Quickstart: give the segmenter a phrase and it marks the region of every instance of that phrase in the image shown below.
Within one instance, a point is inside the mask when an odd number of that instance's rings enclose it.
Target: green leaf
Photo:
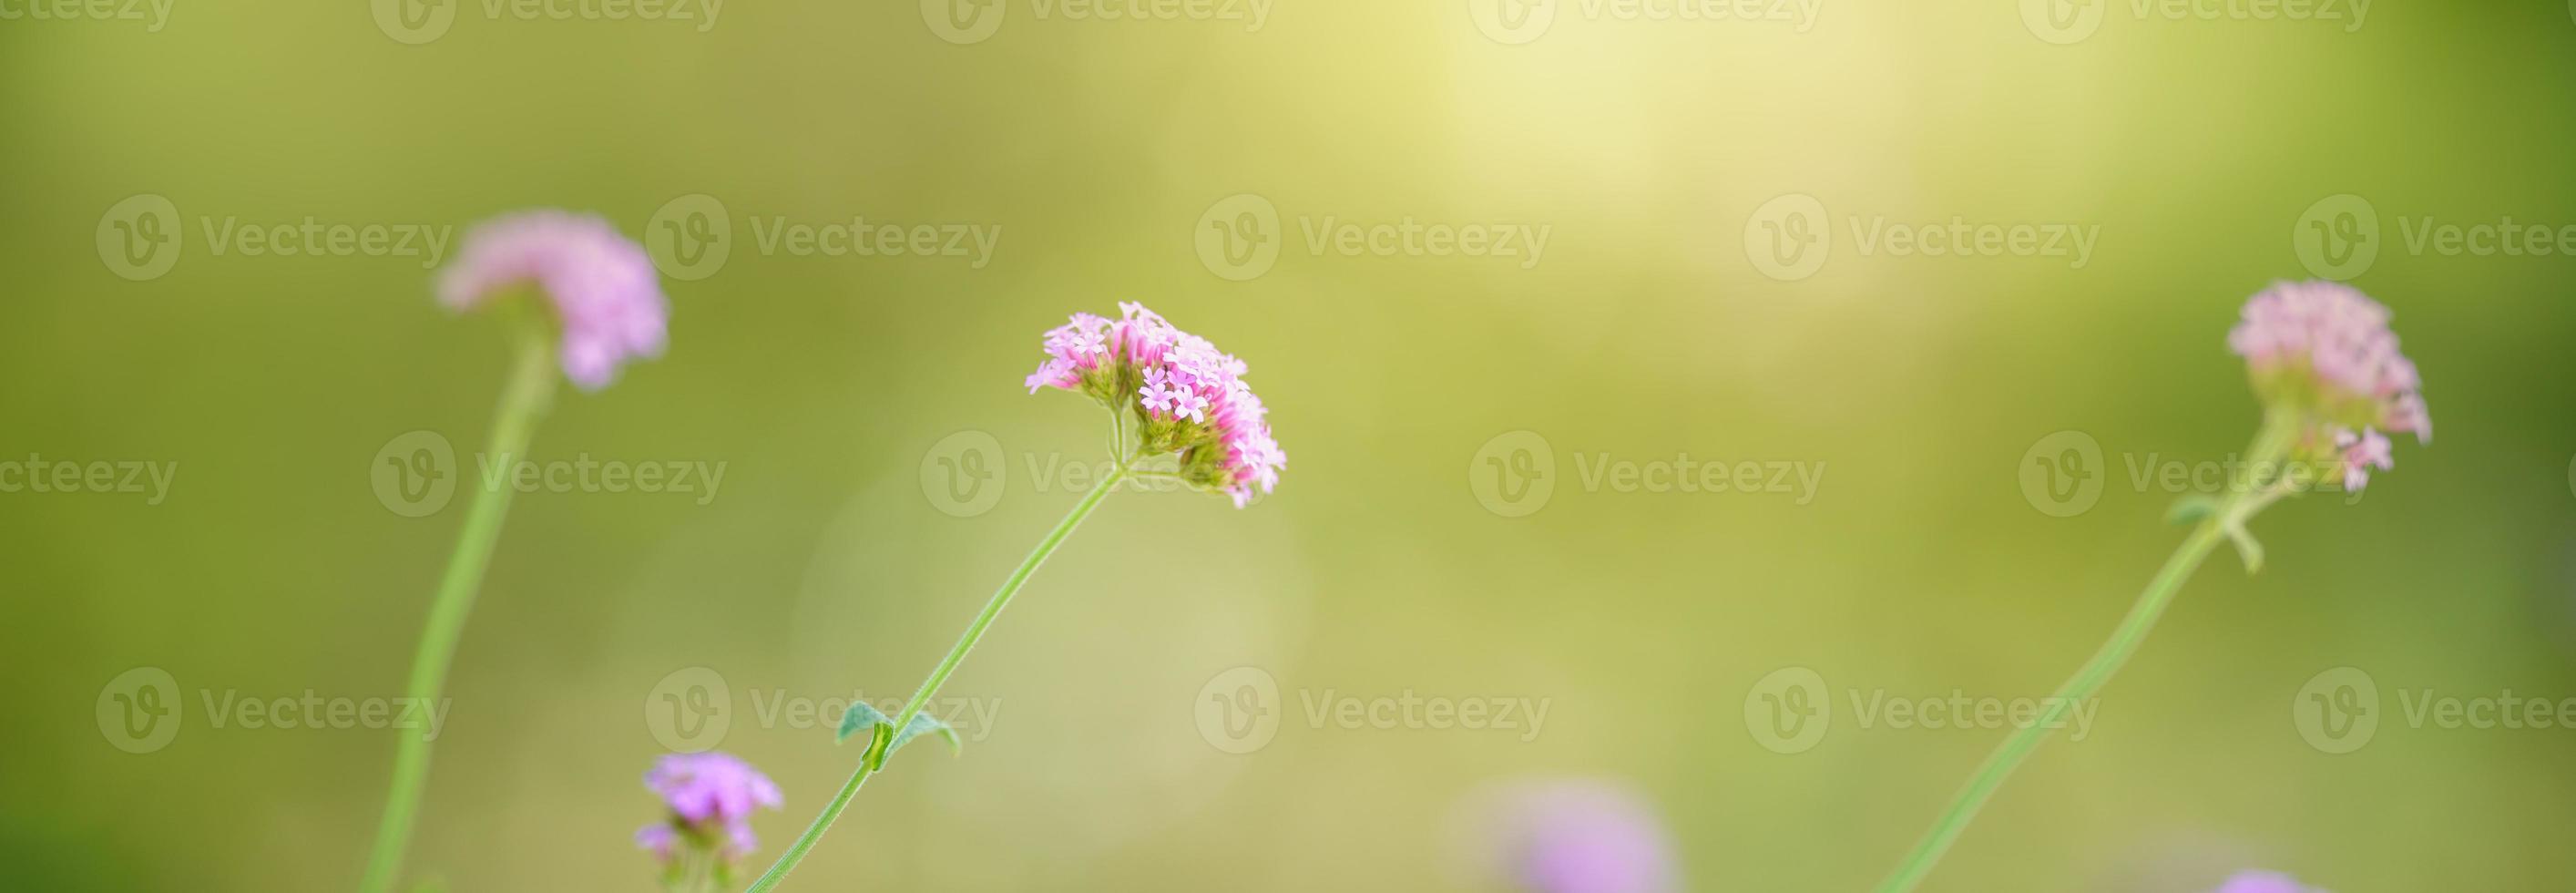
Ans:
[[[2216,513],[2221,505],[2221,501],[2211,496],[2200,494],[2192,494],[2179,497],[2166,513],[2166,522],[2173,524],[2186,524],[2198,521]]]
[[[2249,575],[2260,571],[2264,562],[2264,551],[2262,546],[2244,526],[2241,522],[2226,523],[2222,529],[2236,548]]]
[[[836,741],[845,741],[850,737],[861,732],[869,732],[871,744],[876,734],[892,726],[893,719],[872,706],[862,702],[853,702],[845,712],[836,735]],[[888,755],[923,733],[935,733],[946,740],[954,754],[962,751],[962,741],[952,727],[925,713],[916,715],[901,732],[895,734],[884,751]]]

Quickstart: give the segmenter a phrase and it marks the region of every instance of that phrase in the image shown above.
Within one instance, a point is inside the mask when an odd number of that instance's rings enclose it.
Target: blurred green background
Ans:
[[[713,493],[541,492],[520,495],[459,651],[409,874],[459,890],[654,889],[629,835],[659,809],[637,779],[680,728],[658,696],[693,672],[722,680],[718,743],[773,775],[789,803],[759,818],[763,866],[829,796],[857,755],[773,705],[907,694],[1006,570],[1080,494],[1059,469],[1099,460],[1102,420],[1080,397],[1022,392],[1042,329],[1137,299],[1248,360],[1291,463],[1279,492],[1245,511],[1197,495],[1117,494],[1034,581],[945,692],[989,713],[959,759],[913,750],[869,786],[788,889],[1065,890],[1496,889],[1460,857],[1461,804],[1499,779],[1590,775],[1634,784],[1666,820],[1690,890],[1863,890],[1892,865],[2004,731],[1865,723],[1851,698],[2043,695],[2093,649],[2179,537],[2136,463],[2221,460],[2252,434],[2257,410],[2222,339],[2243,299],[2273,279],[2335,274],[2391,305],[2441,430],[2354,503],[2304,498],[2259,519],[2272,563],[2257,577],[2214,557],[2103,700],[2084,740],[2052,739],[1965,835],[1927,889],[2191,891],[2240,866],[2276,867],[2333,890],[2561,889],[2576,866],[2576,731],[2410,724],[2406,697],[2576,696],[2576,526],[2571,515],[2573,259],[2410,246],[2425,224],[2576,224],[2576,20],[2557,2],[2369,5],[2363,24],[2015,3],[1839,3],[1755,19],[1652,18],[1620,6],[1278,1],[1261,19],[1077,18],[1063,6],[944,7],[725,4],[711,23],[449,5],[179,2],[141,18],[0,18],[1,461],[147,462],[173,473],[166,493],[0,491],[0,647],[19,706],[1,726],[0,860],[25,890],[347,890],[357,882],[395,744],[391,730],[215,727],[202,698],[393,697],[468,500],[412,518],[370,478],[406,432],[433,431],[472,469],[506,362],[498,323],[437,308],[426,256],[244,254],[227,223],[447,227],[530,206],[596,211],[637,239],[717,202],[726,256],[673,261],[671,349],[598,394],[562,393],[533,458],[724,465]],[[1318,698],[1544,699],[1535,731],[1342,727],[1306,717]],[[778,221],[821,226],[857,218],[996,233],[989,257],[831,255],[764,241]],[[1327,222],[1547,227],[1537,258],[1310,248]],[[2090,257],[1899,254],[1869,227],[1950,223],[2093,227]],[[1784,462],[1820,475],[1812,492],[1644,492],[1588,481],[1589,468],[1689,460]],[[2314,746],[2293,705],[2338,666],[2375,683],[2377,732],[2349,754]],[[2098,444],[2099,501],[2061,518],[2023,488],[2029,451],[2061,430]],[[176,737],[129,754],[110,723],[111,681],[139,666],[167,672],[181,693]],[[1799,667],[1829,685],[1830,729],[1802,746],[1764,737],[1757,681]],[[1812,272],[1766,266],[1767,202],[1809,197],[1833,240]],[[1206,711],[1247,665],[1276,682],[1274,739],[1205,734]],[[176,211],[176,259],[157,271],[116,256],[138,194]],[[1276,258],[1238,266],[1202,247],[1259,206]],[[2303,260],[2295,238],[2368,217],[2375,255]],[[991,500],[940,497],[959,443],[984,451]],[[1548,476],[1544,502],[1511,501],[1493,458]]]

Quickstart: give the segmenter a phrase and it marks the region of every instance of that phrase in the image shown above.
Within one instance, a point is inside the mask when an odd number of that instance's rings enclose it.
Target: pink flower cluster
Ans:
[[[533,283],[548,296],[562,328],[560,364],[567,377],[585,390],[597,390],[613,382],[620,365],[632,359],[658,357],[665,345],[668,308],[648,253],[601,218],[555,210],[536,210],[504,216],[478,225],[465,236],[457,259],[443,271],[437,288],[442,303],[458,311],[470,309],[515,285]]]
[[[2231,876],[2214,893],[2323,893],[2323,891],[2305,886],[2289,875],[2265,871],[2244,871]]]
[[[2327,441],[2343,470],[2345,489],[2358,489],[2367,483],[2370,468],[2386,470],[2394,466],[2385,432],[2415,433],[2420,443],[2429,442],[2432,427],[2415,365],[2401,353],[2388,309],[2347,285],[2328,281],[2280,282],[2250,298],[2228,340],[2232,350],[2248,361],[2257,393],[2275,408],[2299,412],[2317,421],[2319,448]]]
[[[1143,423],[1138,439],[1140,455],[1179,454],[1180,472],[1188,482],[1229,495],[1238,507],[1246,505],[1256,492],[1269,493],[1287,459],[1272,435],[1263,403],[1243,380],[1248,365],[1201,337],[1178,329],[1139,303],[1121,302],[1121,317],[1114,321],[1084,312],[1073,315],[1067,324],[1047,332],[1042,344],[1049,357],[1024,381],[1032,393],[1047,386],[1086,393],[1118,412],[1132,411]]]
[[[731,755],[713,752],[665,755],[644,777],[645,786],[661,797],[671,811],[671,820],[643,827],[636,834],[637,843],[668,862],[682,843],[717,847],[727,860],[738,859],[754,851],[758,842],[750,827],[750,817],[756,805],[778,810],[784,803],[779,789],[768,777]]]

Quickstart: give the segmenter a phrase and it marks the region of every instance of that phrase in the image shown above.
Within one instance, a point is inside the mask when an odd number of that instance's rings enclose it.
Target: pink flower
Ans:
[[[559,363],[568,378],[585,390],[597,390],[612,382],[623,362],[658,356],[665,346],[668,306],[647,252],[599,217],[554,210],[535,210],[503,216],[478,225],[466,234],[456,260],[443,270],[437,288],[441,302],[458,311],[470,310],[515,286],[533,284],[549,298],[562,332]]]
[[[2339,469],[2345,490],[2358,490],[2368,482],[2371,469],[2393,469],[2392,447],[2382,431],[2411,432],[2428,444],[2432,428],[2416,366],[2399,351],[2399,339],[2390,328],[2391,313],[2383,306],[2340,282],[2311,281],[2277,284],[2249,299],[2228,339],[2231,349],[2248,360],[2251,383],[2270,411],[2296,420],[2299,430],[2292,457],[2328,469]]]
[[[2214,893],[2325,893],[2302,885],[2289,875],[2264,871],[2244,871],[2231,876]]]
[[[1238,507],[1247,504],[1255,492],[1270,493],[1287,459],[1271,434],[1264,405],[1243,380],[1249,366],[1201,337],[1181,331],[1140,304],[1122,302],[1118,321],[1087,314],[1074,314],[1066,324],[1046,333],[1042,345],[1049,355],[1025,382],[1032,392],[1049,386],[1087,394],[1116,412],[1132,412],[1142,423],[1138,437],[1139,456],[1176,455],[1181,478],[1194,485],[1230,496]]]
[[[2374,429],[2365,428],[2360,435],[2341,429],[2335,431],[2335,446],[2340,451],[2344,470],[2344,489],[2349,490],[2360,490],[2367,484],[2371,466],[2385,471],[2394,468],[2390,441]]]
[[[2252,297],[2242,310],[2242,320],[2229,334],[2230,349],[2248,360],[2259,393],[2271,402],[2292,401],[2337,421],[2353,415],[2346,427],[2370,427],[2417,434],[2420,442],[2429,442],[2431,427],[2419,390],[2421,382],[2414,364],[2399,352],[2399,339],[2389,327],[2390,311],[2349,286],[2329,281],[2281,282]]]
[[[1624,784],[1590,779],[1516,781],[1471,804],[1482,847],[1498,864],[1493,866],[1517,888],[1532,893],[1667,893],[1681,886],[1669,838],[1650,804]]]
[[[637,833],[638,845],[666,854],[675,841],[683,840],[695,846],[714,841],[721,835],[721,853],[729,859],[747,856],[757,845],[748,821],[756,806],[777,810],[784,804],[779,790],[769,778],[731,755],[712,752],[666,755],[644,776],[645,786],[663,799],[671,813],[671,821],[646,827]]]

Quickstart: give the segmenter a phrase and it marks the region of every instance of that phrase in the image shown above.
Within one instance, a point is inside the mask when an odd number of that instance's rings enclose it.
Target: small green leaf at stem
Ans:
[[[863,731],[870,732],[871,746],[893,723],[893,719],[865,702],[853,702],[846,711],[836,734],[836,741],[843,741]],[[915,716],[902,731],[894,734],[891,741],[884,745],[883,752],[888,755],[922,733],[935,733],[948,741],[953,755],[962,751],[962,742],[955,730],[942,721],[924,713]]]

